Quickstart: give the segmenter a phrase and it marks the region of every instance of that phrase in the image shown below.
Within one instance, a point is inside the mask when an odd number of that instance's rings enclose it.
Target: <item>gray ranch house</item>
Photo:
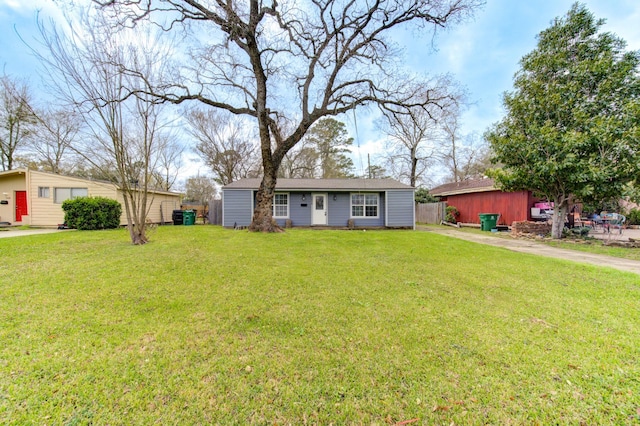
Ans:
[[[392,179],[278,179],[273,202],[273,215],[279,226],[308,227],[316,226],[369,228],[373,227],[404,228],[415,229],[415,217],[414,188]],[[244,227],[250,225],[255,204],[255,199],[261,180],[262,179],[242,179],[222,187],[222,226],[227,227]]]

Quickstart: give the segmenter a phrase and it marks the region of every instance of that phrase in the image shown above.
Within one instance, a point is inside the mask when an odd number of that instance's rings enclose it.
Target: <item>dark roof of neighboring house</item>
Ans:
[[[485,179],[470,180],[459,182],[449,183],[438,186],[430,190],[429,193],[434,196],[445,196],[481,192],[495,191],[500,189],[495,187],[493,179],[487,178]]]
[[[352,191],[385,190],[406,189],[413,189],[412,187],[392,179],[277,179],[276,190],[319,190]],[[251,178],[249,179],[242,179],[224,186],[223,189],[259,189],[262,178]]]

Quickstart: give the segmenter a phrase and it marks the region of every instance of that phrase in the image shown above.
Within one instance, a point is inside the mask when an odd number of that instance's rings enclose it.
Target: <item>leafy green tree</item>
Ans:
[[[353,143],[353,138],[348,137],[348,133],[345,124],[333,118],[325,118],[318,121],[309,131],[306,136],[307,141],[317,150],[318,162],[318,178],[343,178],[353,176],[353,163],[351,159],[348,155],[351,152],[349,148]]]
[[[437,202],[437,198],[430,194],[428,189],[424,187],[420,187],[415,190],[415,202],[421,204]]]
[[[370,164],[365,171],[364,178],[375,179],[389,179],[390,177],[388,174],[386,169],[382,166],[374,164]]]
[[[625,186],[636,176],[639,163],[639,137],[638,118],[640,114],[638,67],[640,57],[638,52],[625,52],[626,42],[610,33],[598,32],[604,21],[595,19],[585,6],[575,3],[565,17],[555,19],[550,27],[539,34],[537,47],[521,59],[521,68],[514,77],[515,90],[504,94],[505,117],[485,134],[495,154],[493,160],[502,163],[504,167],[491,173],[505,190],[529,189],[555,203],[552,232],[553,238],[561,238],[569,200],[573,196],[585,202],[613,198],[622,194]]]
[[[346,178],[353,177],[353,161],[348,155],[354,139],[349,137],[345,124],[333,118],[325,118],[319,120],[307,133],[300,143],[286,154],[281,163],[278,173],[278,177],[287,178]]]

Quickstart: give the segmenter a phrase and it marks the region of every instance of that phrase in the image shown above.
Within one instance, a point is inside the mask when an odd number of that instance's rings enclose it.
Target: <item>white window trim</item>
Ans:
[[[350,208],[349,206],[350,219],[376,219],[380,217],[380,194],[377,192],[354,192],[349,194]],[[363,204],[363,216],[353,216],[353,195],[365,195],[365,204]],[[377,212],[376,216],[366,216],[366,195],[375,195],[377,199],[376,206],[377,207],[376,212]]]
[[[290,210],[291,200],[290,193],[288,192],[275,192],[274,195],[272,205],[272,212],[273,218],[278,219],[289,219],[290,215]],[[277,216],[275,213],[275,196],[277,195],[286,195],[287,197],[287,211],[286,216]]]

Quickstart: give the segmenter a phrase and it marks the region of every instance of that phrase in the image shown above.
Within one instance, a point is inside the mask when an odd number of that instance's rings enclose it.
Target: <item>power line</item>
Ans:
[[[361,171],[360,176],[364,176],[365,173],[364,164],[362,157],[358,127],[357,122],[357,117],[355,111],[355,109],[352,109],[353,113],[354,125],[356,136],[356,140],[358,152],[358,156],[360,163]]]

